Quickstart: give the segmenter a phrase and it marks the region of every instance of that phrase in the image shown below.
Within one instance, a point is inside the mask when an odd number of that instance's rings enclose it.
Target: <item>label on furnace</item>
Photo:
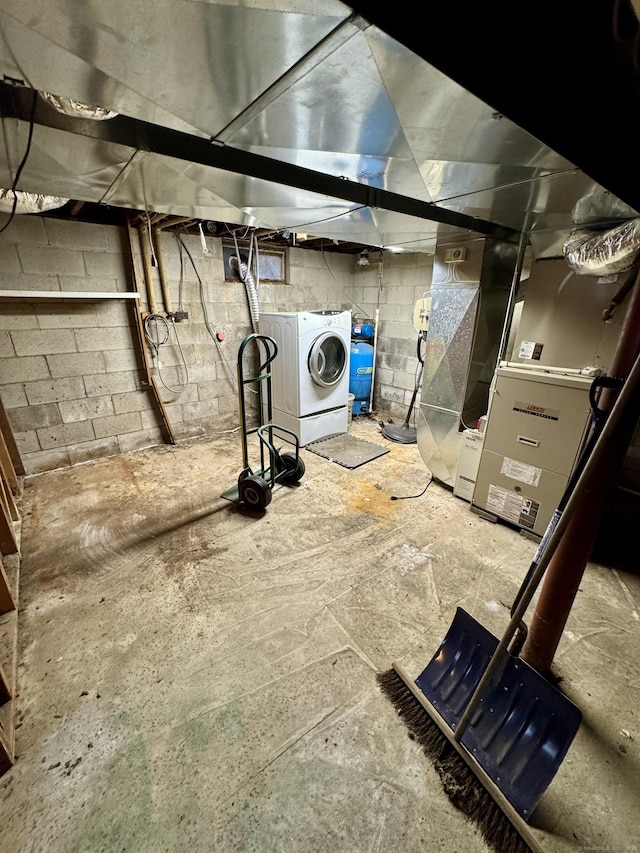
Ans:
[[[496,485],[492,483],[489,488],[487,500],[487,510],[492,511],[497,515],[514,524],[527,529],[534,529],[541,503],[530,498],[522,496]]]

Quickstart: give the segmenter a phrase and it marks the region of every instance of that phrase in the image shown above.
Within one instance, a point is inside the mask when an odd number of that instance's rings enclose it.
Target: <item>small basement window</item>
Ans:
[[[258,256],[258,275],[260,283],[275,284],[287,284],[286,274],[287,266],[287,260],[286,249],[259,249]],[[234,245],[229,246],[223,245],[223,252],[225,281],[237,281],[241,278],[235,268],[236,250]],[[247,247],[239,246],[241,260],[248,264],[249,251]]]

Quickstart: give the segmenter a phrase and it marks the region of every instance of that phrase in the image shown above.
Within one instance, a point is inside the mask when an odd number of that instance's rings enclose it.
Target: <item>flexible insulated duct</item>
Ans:
[[[576,231],[565,241],[563,249],[564,256],[574,273],[581,275],[593,275],[598,276],[614,274],[627,271],[633,268],[640,255],[640,218],[636,218],[605,232],[597,233],[585,230]]]
[[[99,121],[107,120],[117,116],[118,113],[101,107],[93,106],[68,98],[61,97],[41,90],[39,93],[43,100],[59,112],[69,116],[94,120]]]
[[[53,196],[1,188],[0,191],[0,212],[21,214],[40,213],[61,207],[69,201],[69,199]]]
[[[246,263],[236,257],[231,257],[229,263],[234,272],[238,272],[245,285],[249,307],[253,331],[257,333],[259,325],[260,304],[258,292],[254,277]]]

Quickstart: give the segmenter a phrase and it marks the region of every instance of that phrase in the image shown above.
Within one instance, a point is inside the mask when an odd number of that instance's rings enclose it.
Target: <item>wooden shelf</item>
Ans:
[[[122,300],[135,299],[139,298],[140,294],[136,292],[93,292],[89,291],[85,292],[72,291],[16,290],[0,290],[0,300],[9,299],[71,300],[99,301],[100,300]]]

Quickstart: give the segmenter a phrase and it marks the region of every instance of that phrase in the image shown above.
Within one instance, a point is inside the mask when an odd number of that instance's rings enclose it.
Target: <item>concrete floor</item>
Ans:
[[[460,604],[498,636],[508,623],[508,608],[536,547],[509,527],[483,520],[437,483],[415,500],[390,501],[390,496],[420,493],[429,477],[416,445],[396,445],[382,437],[374,420],[354,418],[352,434],[389,447],[389,454],[351,471],[303,449],[306,474],[297,488],[277,487],[265,514],[244,514],[219,495],[236,480],[241,462],[237,435],[148,450],[29,479],[25,485],[23,509],[17,763],[0,781],[0,849],[5,853],[212,851],[216,853],[478,851],[486,849],[477,829],[449,804],[434,770],[376,685],[375,674],[398,659],[416,676],[432,656]],[[584,723],[531,822],[542,847],[550,853],[590,849],[629,850],[640,845],[640,620],[639,574],[590,564],[556,659],[563,688],[583,711]]]

